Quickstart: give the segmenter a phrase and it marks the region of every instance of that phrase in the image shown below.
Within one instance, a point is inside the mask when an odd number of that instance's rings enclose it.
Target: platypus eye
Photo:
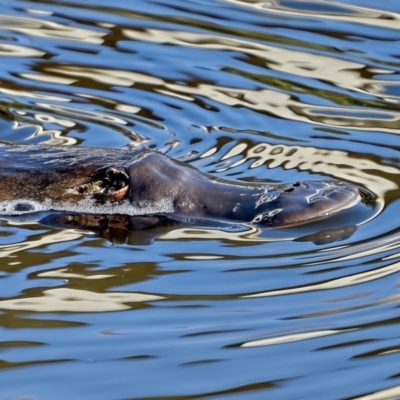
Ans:
[[[117,200],[124,198],[128,191],[129,185],[129,177],[125,169],[121,168],[115,168],[111,167],[106,170],[105,175],[103,179],[103,188],[102,193],[107,196]]]
[[[95,175],[90,177],[88,182],[76,187],[68,189],[69,194],[70,193],[76,194],[87,197],[94,197],[98,199],[109,200],[122,200],[127,196],[129,187],[129,178],[127,173],[124,168],[115,168],[111,167],[100,171]]]
[[[127,182],[122,180],[115,180],[111,182],[111,185],[116,188],[122,188],[126,186],[127,184]]]
[[[129,179],[128,175],[124,169],[121,169],[113,168],[112,167],[107,169],[105,173],[105,177],[103,180],[105,185],[113,187],[115,189],[119,189],[124,187],[128,185],[129,181]]]

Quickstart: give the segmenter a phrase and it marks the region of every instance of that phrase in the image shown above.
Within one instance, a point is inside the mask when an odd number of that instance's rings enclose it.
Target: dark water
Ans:
[[[166,228],[117,236],[73,230],[53,229],[38,223],[38,214],[0,220],[0,399],[192,399],[197,398],[268,399],[400,399],[400,204],[399,195],[400,173],[400,2],[393,0],[304,1],[210,0],[32,1],[2,0],[0,11],[0,140],[73,146],[118,147],[148,145],[220,177],[251,182],[336,178],[357,184],[377,199],[376,205],[361,205],[326,222],[290,230],[261,231],[251,226],[192,227]]]

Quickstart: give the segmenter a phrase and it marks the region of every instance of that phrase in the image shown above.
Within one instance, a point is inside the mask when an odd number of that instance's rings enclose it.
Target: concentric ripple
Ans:
[[[138,222],[133,230],[106,215],[99,226],[92,214],[52,214],[32,201],[15,204],[21,216],[0,215],[0,360],[1,398],[74,399],[193,399],[197,398],[294,399],[395,399],[400,397],[400,339],[399,335],[400,235],[399,75],[400,6],[395,2],[311,0],[150,0],[108,3],[101,1],[0,1],[0,140],[21,143],[113,148],[149,146],[221,178],[250,183],[279,183],[338,180],[358,186],[363,201],[324,220],[296,227],[265,230],[254,224],[184,220],[147,229]]]

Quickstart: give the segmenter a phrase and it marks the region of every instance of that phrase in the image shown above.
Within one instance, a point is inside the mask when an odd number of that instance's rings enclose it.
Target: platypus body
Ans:
[[[297,182],[286,184],[246,184],[220,179],[204,173],[190,165],[173,159],[162,153],[146,148],[131,150],[76,147],[57,147],[41,145],[22,145],[0,144],[0,214],[11,215],[38,211],[51,210],[76,213],[139,216],[160,216],[182,219],[189,218],[210,219],[275,226],[287,226],[296,225],[324,218],[358,203],[361,198],[358,188],[350,184],[334,180]]]

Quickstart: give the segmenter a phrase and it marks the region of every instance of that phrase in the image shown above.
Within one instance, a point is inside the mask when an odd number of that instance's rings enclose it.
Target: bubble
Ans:
[[[41,204],[34,201],[28,200],[13,200],[11,201],[6,201],[0,202],[0,214],[7,215],[18,215],[35,212],[46,210]]]
[[[74,202],[65,201],[55,202],[48,199],[41,203],[28,199],[6,201],[0,202],[0,214],[5,215],[18,215],[42,211],[65,211],[77,213],[94,214],[118,214],[135,216],[138,215],[163,214],[174,213],[174,208],[172,200],[167,198],[156,202],[143,202],[138,204],[132,205],[129,201],[100,203],[96,200],[89,198]]]

